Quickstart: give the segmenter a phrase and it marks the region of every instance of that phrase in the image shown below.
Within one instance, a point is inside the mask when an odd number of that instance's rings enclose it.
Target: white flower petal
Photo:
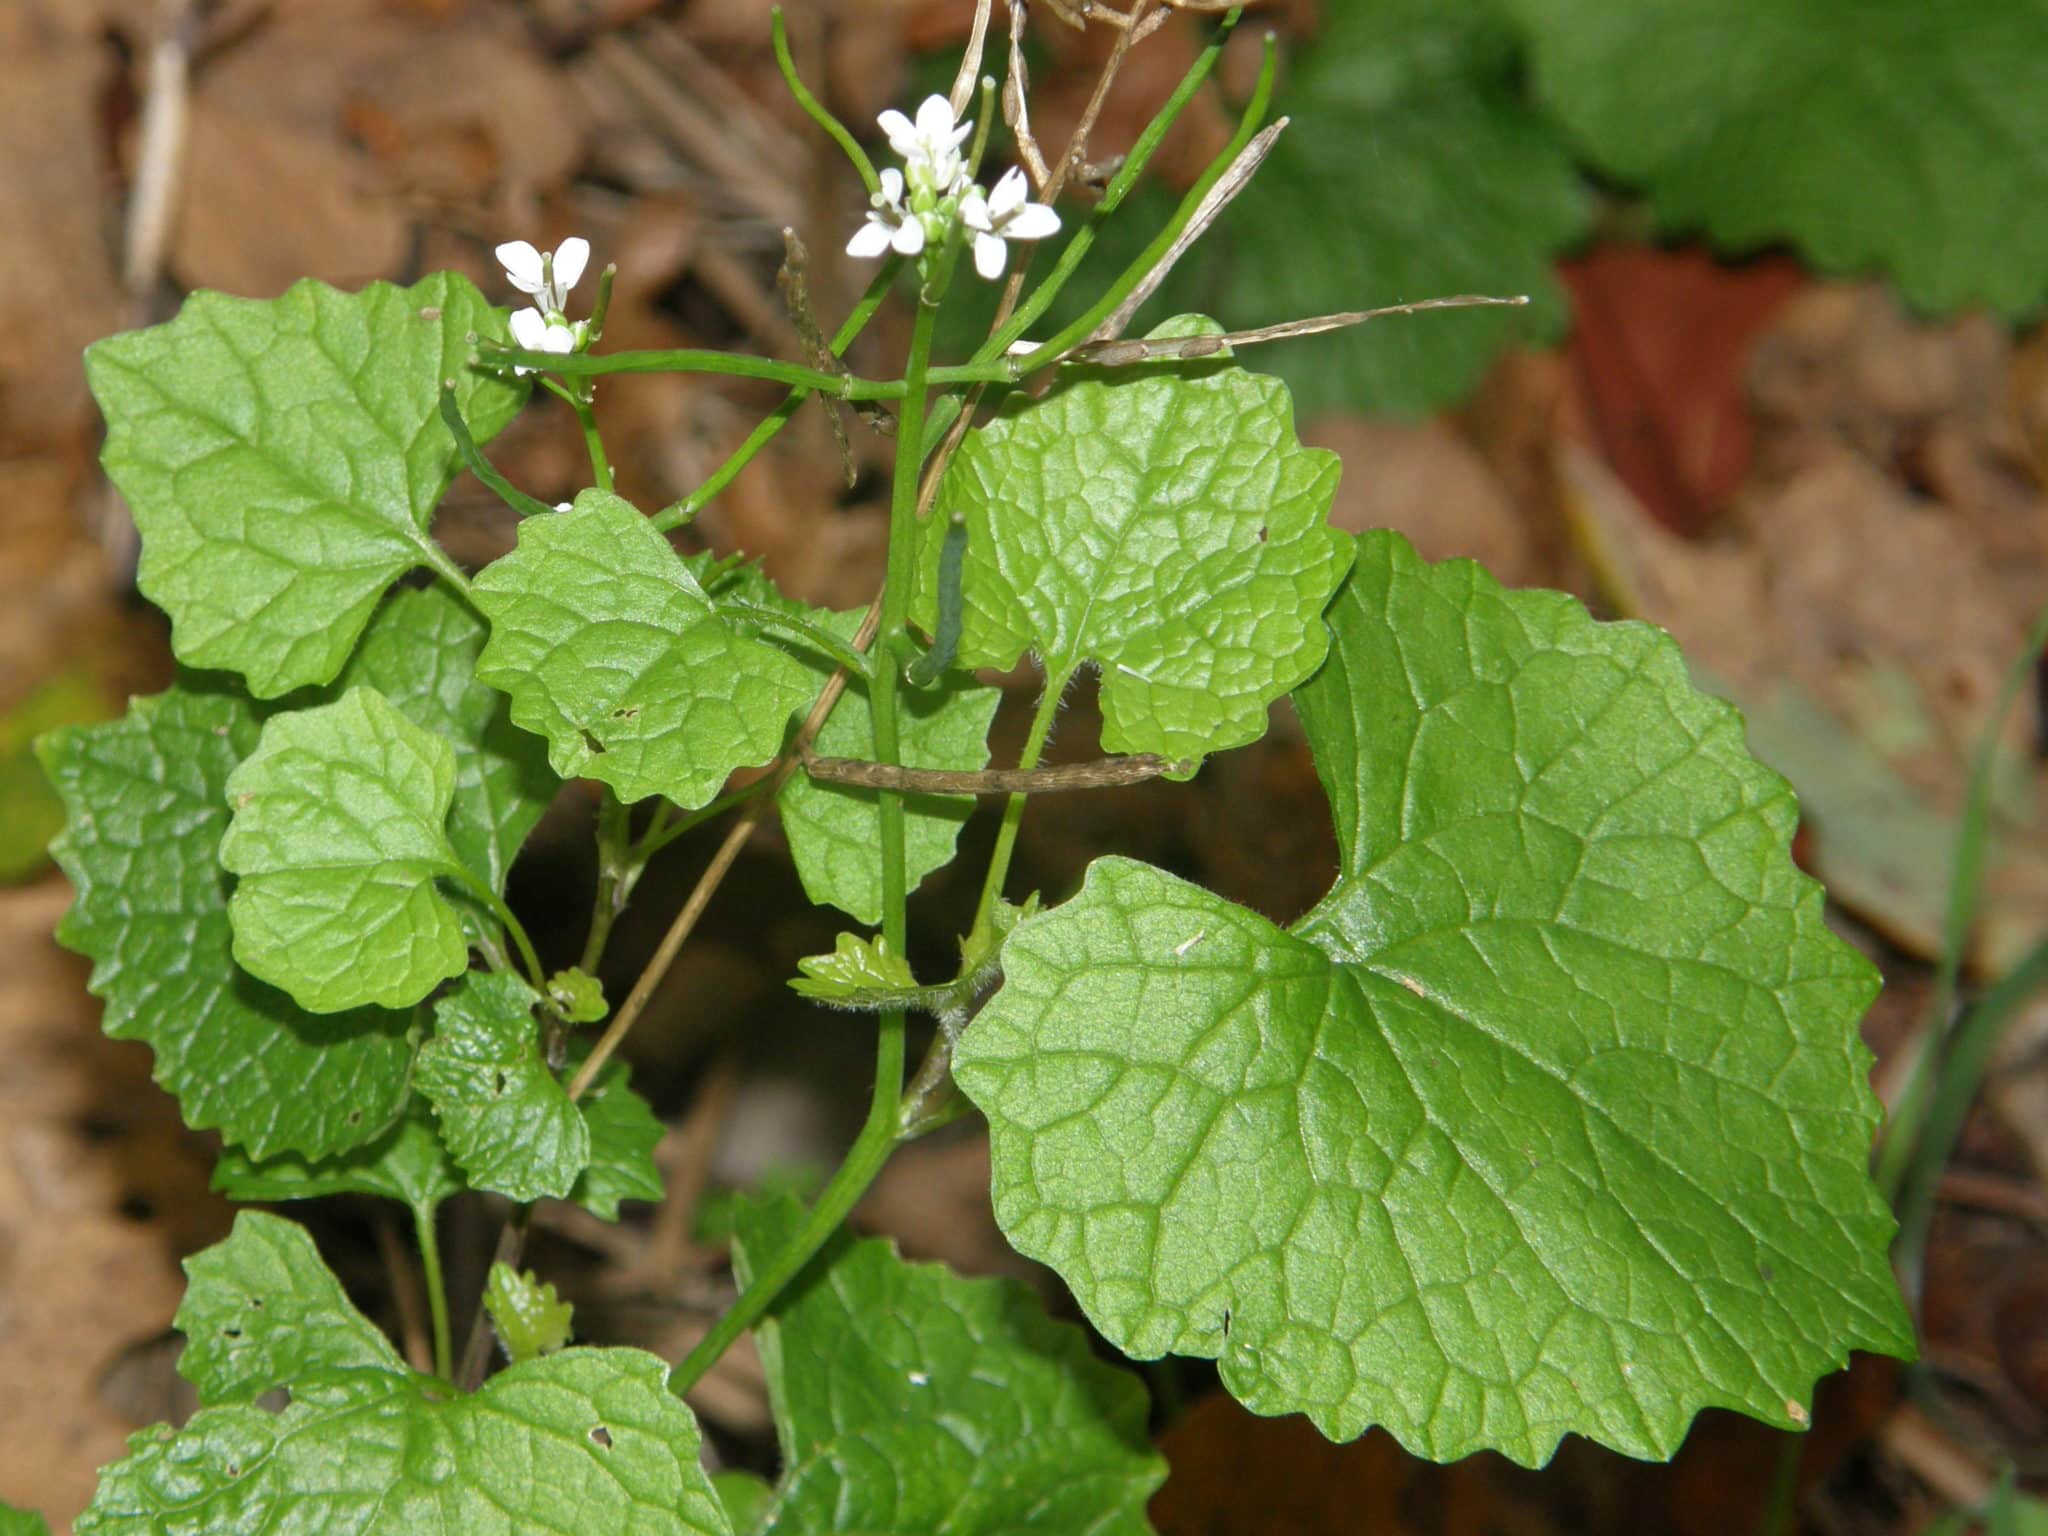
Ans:
[[[545,350],[545,335],[548,329],[547,319],[538,308],[527,307],[514,312],[510,318],[509,325],[513,338],[522,349],[530,351]]]
[[[878,115],[877,122],[889,140],[893,151],[907,157],[910,151],[905,147],[914,141],[915,128],[910,119],[897,109],[888,109]]]
[[[846,255],[863,259],[870,259],[882,256],[891,246],[893,232],[889,224],[878,218],[872,216],[855,233],[846,247]]]
[[[911,218],[904,221],[894,232],[891,243],[896,251],[903,256],[910,257],[920,254],[925,246],[926,236],[922,221],[916,218]]]
[[[1004,223],[1002,233],[1008,239],[1029,241],[1043,239],[1057,233],[1061,227],[1060,218],[1054,210],[1046,205],[1027,204]]]
[[[576,331],[566,324],[550,322],[547,326],[541,342],[541,350],[556,354],[568,354],[576,349],[578,339]]]
[[[522,240],[500,244],[495,249],[495,256],[505,270],[506,276],[511,285],[520,291],[529,294],[539,293],[543,283],[541,252],[529,242]]]
[[[996,183],[989,197],[990,211],[995,221],[1000,222],[1027,204],[1029,189],[1023,169],[1012,166]]]
[[[979,187],[971,187],[961,198],[959,205],[959,214],[962,221],[970,230],[981,232],[992,232],[994,227],[989,206]]]
[[[940,141],[955,134],[957,120],[948,98],[935,94],[927,97],[918,109],[915,126],[918,134],[929,141]]]
[[[879,175],[880,189],[879,196],[884,204],[894,206],[902,203],[904,192],[904,174],[897,168],[891,167],[882,170]]]
[[[558,289],[564,294],[578,283],[586,268],[591,249],[588,241],[581,237],[572,237],[563,241],[556,249],[553,256],[553,273]]]
[[[985,279],[992,281],[1001,276],[1006,265],[1007,247],[1003,239],[995,234],[981,233],[974,236],[974,258],[977,271]]]

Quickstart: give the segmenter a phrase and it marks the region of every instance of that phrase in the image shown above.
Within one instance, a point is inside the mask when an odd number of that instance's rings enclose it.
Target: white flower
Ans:
[[[902,255],[913,258],[925,248],[927,233],[923,220],[904,206],[904,175],[893,167],[880,172],[881,189],[871,197],[872,210],[846,247],[847,254],[859,258],[878,257],[892,248]]]
[[[590,252],[589,242],[581,237],[572,237],[562,242],[552,253],[544,254],[526,240],[507,242],[496,247],[494,254],[504,268],[508,282],[519,291],[535,298],[541,311],[558,315],[564,310],[568,293],[576,284],[585,270]]]
[[[514,341],[524,350],[566,355],[577,350],[582,342],[585,328],[583,322],[571,323],[559,313],[545,314],[538,308],[529,307],[513,312],[509,324]],[[530,373],[532,369],[515,365],[514,373],[522,375]]]
[[[878,124],[888,136],[892,150],[905,161],[905,171],[912,193],[927,192],[940,199],[957,193],[966,173],[960,149],[972,127],[972,122],[959,123],[947,97],[931,95],[920,106],[914,123],[900,111],[891,109],[878,114]]]
[[[1035,241],[1059,232],[1061,220],[1051,207],[1028,201],[1028,184],[1021,168],[1012,167],[997,183],[992,192],[984,196],[979,187],[970,186],[961,197],[960,216],[973,235],[975,267],[982,277],[991,281],[1001,276],[1007,261],[1006,240]]]

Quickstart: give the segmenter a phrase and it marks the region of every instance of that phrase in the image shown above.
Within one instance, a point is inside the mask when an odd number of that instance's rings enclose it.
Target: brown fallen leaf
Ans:
[[[116,327],[123,309],[110,242],[98,111],[108,79],[107,57],[94,38],[78,36],[57,24],[43,5],[0,6],[0,225],[10,236],[0,243],[0,333],[8,338],[0,353],[0,454],[44,452],[89,441],[89,404],[80,357],[84,345]]]
[[[169,254],[170,268],[181,285],[261,298],[276,296],[302,277],[311,277],[348,289],[398,273],[408,251],[409,223],[364,157],[330,137],[294,131],[201,98],[191,111],[186,173]]]
[[[1809,279],[1795,262],[1779,256],[1731,266],[1696,245],[1672,248],[1603,244],[1560,268],[1574,301],[1570,350],[1594,438],[1608,462],[1650,513],[1667,527],[1693,533],[1707,527],[1744,479],[1750,461],[1752,425],[1743,377],[1752,342],[1772,317]]]

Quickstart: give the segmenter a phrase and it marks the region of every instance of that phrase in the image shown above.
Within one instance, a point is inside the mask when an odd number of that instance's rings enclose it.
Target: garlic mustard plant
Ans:
[[[608,267],[587,321],[566,314],[590,245],[499,245],[515,313],[452,272],[348,294],[310,280],[267,302],[195,292],[171,322],[96,343],[87,370],[108,424],[104,462],[141,532],[140,589],[169,615],[180,680],[111,723],[58,731],[38,751],[71,816],[56,853],[77,891],[59,937],[91,958],[109,1034],[145,1041],[188,1123],[222,1139],[216,1188],[266,1207],[339,1195],[388,1201],[410,1222],[432,1335],[411,1359],[352,1304],[301,1225],[256,1209],[188,1263],[181,1360],[198,1412],[134,1437],[76,1528],[88,1536],[244,1531],[673,1533],[1141,1531],[1165,1464],[1146,1444],[1146,1388],[1015,1282],[962,1278],[843,1228],[896,1147],[956,1120],[986,1126],[994,1216],[1015,1248],[1058,1274],[1101,1339],[1133,1360],[1196,1356],[1257,1413],[1301,1413],[1338,1440],[1380,1424],[1417,1455],[1545,1461],[1568,1432],[1637,1456],[1668,1457],[1705,1406],[1804,1426],[1815,1381],[1858,1349],[1909,1353],[1913,1339],[1885,1258],[1893,1221],[1864,1170],[1878,1115],[1856,1026],[1877,985],[1789,854],[1796,806],[1661,632],[1417,555],[1397,534],[1331,528],[1338,460],[1299,441],[1287,387],[1257,368],[1256,332],[1190,314],[1118,334],[1206,206],[1258,163],[1274,51],[1221,154],[1115,271],[1086,261],[1181,113],[1212,77],[1233,13],[1094,199],[1057,214],[1014,168],[983,192],[971,130],[943,97],[878,121],[900,164],[883,171],[797,79],[777,16],[775,42],[793,92],[872,194],[847,252],[884,263],[841,327],[803,363],[712,350],[604,351]],[[749,1199],[734,1218],[734,1300],[678,1360],[603,1341],[522,1258],[533,1209],[561,1201],[602,1222],[663,1198],[658,1122],[618,1052],[752,828],[774,815],[805,894],[845,929],[790,980],[823,1013],[787,1050],[860,1027],[874,1043],[861,1132],[813,1201]],[[1339,854],[1328,894],[1286,927],[1106,843],[1076,887],[1012,889],[1018,831],[1040,794],[1183,778],[1259,736],[1289,696],[1315,760]],[[670,541],[814,395],[861,403],[891,467],[885,573],[866,609],[814,609],[741,558],[683,557]],[[594,381],[662,370],[778,382],[787,398],[700,486],[650,512],[615,491]],[[687,1393],[747,1331],[756,1335],[782,1462],[775,1485],[706,1469]],[[530,935],[507,877],[567,780],[585,780],[596,896],[581,936]],[[589,486],[553,506],[514,485],[485,450],[539,389],[574,409],[589,452]],[[725,840],[644,973],[621,974],[610,937],[651,863],[684,838]],[[1067,242],[967,357],[933,355],[958,258],[993,280],[1059,232]],[[984,803],[996,827],[975,900],[912,946],[908,893],[957,857],[961,822]],[[509,549],[471,567],[432,536],[439,498],[464,466],[505,503]],[[455,1195],[492,1195],[503,1232],[446,1272],[492,1278],[488,1296],[449,1297],[438,1212]],[[1016,757],[990,766],[997,674],[1028,661],[1040,684]],[[1042,761],[1062,700],[1092,679],[1104,724],[1076,761]],[[911,309],[895,359],[861,342],[892,295]]]

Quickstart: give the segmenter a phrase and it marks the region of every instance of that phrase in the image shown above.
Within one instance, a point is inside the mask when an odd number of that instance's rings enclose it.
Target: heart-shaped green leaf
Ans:
[[[740,634],[722,620],[690,569],[630,503],[606,493],[585,491],[570,512],[523,521],[516,549],[484,570],[474,584],[474,598],[492,626],[477,675],[510,695],[514,721],[546,739],[552,767],[563,776],[602,779],[630,803],[658,793],[688,808],[711,800],[734,769],[767,762],[780,747],[789,716],[812,696],[805,668],[781,651]]]
[[[237,961],[254,975],[286,989],[302,1007],[327,1013],[365,1005],[408,1006],[466,967],[468,947],[459,917],[435,886],[436,878],[470,879],[448,840],[446,823],[455,785],[455,753],[446,741],[415,726],[372,689],[352,688],[333,703],[270,718],[253,753],[235,769],[226,786],[234,817],[220,847],[221,866],[242,878],[229,902]]]
[[[1639,1456],[1669,1456],[1699,1408],[1728,1406],[1786,1427],[1804,1423],[1813,1379],[1858,1348],[1910,1354],[1913,1339],[1885,1258],[1893,1221],[1865,1173],[1877,1110],[1856,1025],[1877,983],[1872,967],[1827,930],[1820,891],[1788,857],[1796,810],[1786,784],[1747,756],[1735,711],[1692,691],[1675,645],[1647,625],[1598,625],[1562,594],[1504,591],[1473,564],[1427,566],[1394,534],[1362,539],[1356,570],[1332,609],[1333,655],[1297,700],[1336,818],[1342,875],[1326,900],[1291,932],[1156,869],[1100,859],[1076,899],[1019,927],[1004,948],[1005,984],[961,1038],[955,1070],[991,1123],[997,1216],[1015,1245],[1059,1270],[1099,1328],[1127,1353],[1216,1356],[1226,1385],[1257,1412],[1303,1411],[1340,1440],[1381,1423],[1417,1453],[1448,1460],[1485,1447],[1534,1465],[1571,1431]]]
[[[501,972],[471,972],[435,1006],[435,1035],[421,1050],[414,1077],[420,1093],[433,1105],[444,1142],[474,1188],[496,1191],[518,1201],[567,1196],[591,1158],[591,1135],[583,1116],[541,1057],[534,1009],[539,996],[519,977]]]
[[[415,566],[454,569],[428,536],[432,514],[455,467],[457,448],[438,418],[440,390],[447,379],[477,441],[487,440],[511,418],[527,390],[468,368],[473,333],[503,339],[506,320],[460,275],[440,272],[407,289],[378,282],[353,295],[307,280],[274,300],[256,301],[196,292],[170,323],[108,337],[87,350],[87,375],[109,425],[102,461],[131,508],[142,540],[138,584],[172,618],[174,650],[188,665],[239,671],[257,696],[268,698],[336,676],[389,583]]]
[[[378,1138],[399,1114],[412,1055],[410,1012],[367,1008],[317,1016],[234,965],[226,880],[217,857],[230,818],[226,784],[237,767],[258,746],[259,710],[221,680],[194,677],[162,695],[136,700],[122,721],[56,732],[38,742],[39,758],[65,804],[69,824],[51,850],[77,890],[73,905],[58,929],[59,941],[95,961],[90,986],[106,1003],[102,1027],[115,1038],[143,1040],[155,1053],[155,1079],[177,1098],[189,1126],[217,1130],[256,1159],[287,1153],[315,1159]]]
[[[1225,362],[1198,369],[1133,369],[1069,379],[1040,401],[1018,400],[989,425],[969,433],[946,474],[936,513],[926,525],[916,613],[927,628],[937,621],[936,573],[949,513],[965,519],[964,618],[957,664],[1011,669],[1027,650],[1040,657],[1052,686],[1062,687],[1085,662],[1102,668],[1103,747],[1115,753],[1156,753],[1177,762],[1250,742],[1264,733],[1269,704],[1316,670],[1329,644],[1321,614],[1350,562],[1350,544],[1324,521],[1339,478],[1336,456],[1299,445],[1285,386]],[[1155,335],[1214,328],[1191,317],[1161,326]]]

